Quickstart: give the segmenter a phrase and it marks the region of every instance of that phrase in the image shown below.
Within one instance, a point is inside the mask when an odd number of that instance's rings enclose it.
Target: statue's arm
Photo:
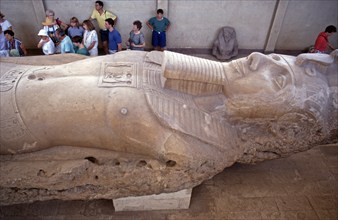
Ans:
[[[12,63],[20,65],[29,65],[38,66],[53,65],[57,65],[69,63],[80,60],[87,59],[88,57],[83,55],[77,54],[54,54],[56,55],[49,56],[45,55],[37,56],[17,57],[1,57],[0,60],[1,63]]]
[[[206,83],[218,85],[224,85],[226,80],[224,72],[222,63],[201,58],[185,55],[168,51],[164,51],[162,66],[165,78],[170,79],[178,80],[193,81],[201,83]]]

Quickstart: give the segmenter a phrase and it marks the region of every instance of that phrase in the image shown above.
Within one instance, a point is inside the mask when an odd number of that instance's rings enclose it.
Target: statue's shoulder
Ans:
[[[148,52],[146,56],[147,61],[150,62],[160,65],[162,65],[163,61],[164,53],[160,51],[150,51],[152,52]]]

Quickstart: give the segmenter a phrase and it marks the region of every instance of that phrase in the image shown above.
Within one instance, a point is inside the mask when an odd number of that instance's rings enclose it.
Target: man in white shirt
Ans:
[[[9,56],[8,51],[6,48],[6,39],[4,35],[4,32],[2,31],[2,27],[0,24],[0,57],[5,57]]]

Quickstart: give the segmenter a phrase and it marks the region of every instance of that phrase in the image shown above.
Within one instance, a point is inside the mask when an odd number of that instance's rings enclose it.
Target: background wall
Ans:
[[[276,46],[277,49],[284,49],[291,50],[295,48],[300,49],[309,45],[313,44],[319,32],[324,31],[326,26],[331,25],[335,25],[338,29],[338,0],[294,0],[289,2],[278,39]],[[331,43],[335,45],[335,48],[337,48],[338,38],[338,34],[336,33],[329,39]]]
[[[169,0],[169,18],[172,23],[172,29],[169,34],[168,46],[176,48],[188,47],[197,48],[211,48],[221,27],[226,26],[231,26],[235,28],[240,48],[251,49],[262,49],[265,43],[276,3],[274,0],[266,1],[259,1],[255,0],[247,1],[240,0],[228,1],[189,1]]]
[[[165,16],[169,18],[172,23],[171,29],[167,32],[167,40],[168,48],[183,49],[191,48],[196,49],[210,49],[221,27],[226,26],[231,26],[235,28],[240,49],[272,51],[277,50],[302,50],[307,47],[314,44],[317,35],[329,25],[338,26],[338,0],[332,0],[213,0],[103,0],[106,9],[111,11],[118,16],[117,29],[121,32],[123,43],[127,40],[134,20],[139,20],[143,22],[142,30],[146,37],[147,47],[151,48],[151,33],[144,23],[151,17],[156,15],[156,8],[164,8]],[[95,0],[0,0],[0,10],[12,24],[16,36],[24,42],[28,48],[35,48],[39,39],[36,34],[42,26],[41,22],[45,20],[45,9],[52,9],[61,20],[68,23],[70,18],[74,16],[83,21],[89,17],[94,7]],[[336,47],[338,46],[337,33],[330,38],[330,42]]]

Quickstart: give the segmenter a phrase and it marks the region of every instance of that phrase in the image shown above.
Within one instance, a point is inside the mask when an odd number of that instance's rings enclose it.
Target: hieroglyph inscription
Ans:
[[[0,135],[1,139],[6,141],[19,139],[25,135],[25,127],[23,124],[17,109],[15,98],[15,90],[11,89],[14,88],[25,71],[20,69],[17,69],[6,72],[0,79],[0,98],[1,104],[2,109],[0,114],[7,117],[2,117],[0,124]]]
[[[25,134],[25,129],[22,124],[17,117],[13,116],[10,117],[0,121],[0,125],[1,129],[1,138],[2,139],[6,141],[16,140],[24,136]]]
[[[24,72],[23,70],[17,69],[16,70],[12,70],[4,74],[0,79],[0,92],[4,92],[9,90],[13,88],[13,87],[17,81],[21,76]]]
[[[123,62],[116,62],[112,63],[103,63],[101,67],[100,76],[98,84],[99,87],[137,87],[137,64],[135,63]]]

